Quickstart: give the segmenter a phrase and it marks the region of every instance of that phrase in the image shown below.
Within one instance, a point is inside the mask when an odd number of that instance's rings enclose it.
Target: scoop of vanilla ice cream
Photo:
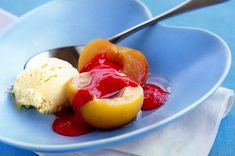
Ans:
[[[44,113],[53,113],[57,111],[61,110],[61,108],[66,107],[68,99],[67,92],[66,90],[68,81],[74,76],[78,76],[78,72],[72,65],[65,61],[55,58],[50,58],[43,61],[35,67],[24,70],[21,74],[17,76],[13,89],[13,93],[14,93],[17,104],[26,106],[27,107],[32,106],[36,108],[39,112]]]

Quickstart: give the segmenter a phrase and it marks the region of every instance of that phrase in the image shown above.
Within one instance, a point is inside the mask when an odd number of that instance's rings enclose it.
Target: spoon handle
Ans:
[[[163,13],[144,22],[139,24],[124,31],[116,35],[109,39],[112,43],[116,43],[119,42],[127,37],[132,34],[142,29],[159,21],[166,19],[170,17],[184,13],[190,11],[204,7],[220,3],[225,2],[230,0],[188,0],[184,2],[166,12]]]

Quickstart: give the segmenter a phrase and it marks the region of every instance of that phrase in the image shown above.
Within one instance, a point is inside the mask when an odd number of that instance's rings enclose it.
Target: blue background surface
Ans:
[[[179,16],[166,20],[160,23],[171,25],[184,26],[189,26],[202,28],[207,29],[217,34],[223,38],[228,44],[233,52],[235,49],[235,30],[234,32],[235,24],[234,15],[233,11],[235,7],[235,1],[230,0],[230,2],[216,6],[196,11]],[[235,142],[235,134],[234,136],[235,128],[235,108],[233,108],[229,115],[222,122],[215,142],[210,153],[210,156],[217,156],[215,155],[224,156],[229,156],[235,155],[235,150],[234,146]],[[20,16],[34,8],[43,4],[50,1],[50,0],[13,0],[0,0],[0,7],[18,16]],[[167,1],[153,0],[142,0],[149,8],[154,16],[182,2],[182,0]],[[4,144],[0,144],[0,155],[9,155],[7,156],[22,155],[28,156],[35,155],[34,153],[17,149]],[[235,74],[235,64],[233,61],[232,67],[230,73],[227,78],[223,84],[223,86],[233,89],[235,89],[235,82],[233,81],[233,77]]]

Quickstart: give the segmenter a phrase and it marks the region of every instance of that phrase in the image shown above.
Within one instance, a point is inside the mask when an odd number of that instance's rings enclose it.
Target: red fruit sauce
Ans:
[[[122,67],[121,69],[121,65],[117,64],[116,64],[112,62],[107,59],[107,54],[100,54],[98,55],[90,62],[82,68],[80,72],[87,72],[92,70],[93,69],[100,68],[98,69],[111,68],[118,70],[116,71],[121,71]]]
[[[153,84],[146,84],[143,86],[144,94],[144,101],[143,105],[141,109],[144,110],[150,110],[158,108],[162,106],[166,101],[169,95],[169,93],[165,91],[161,88],[160,87]]]
[[[56,114],[57,117],[54,122],[52,126],[54,131],[59,134],[66,136],[77,136],[89,133],[92,129],[82,118],[80,112],[80,108],[89,101],[93,99],[94,95],[98,98],[112,98],[116,96],[122,89],[128,86],[137,87],[138,84],[126,76],[120,75],[121,67],[108,60],[105,54],[98,55],[80,71],[85,72],[90,72],[92,79],[89,85],[79,89],[75,96],[73,101],[71,105],[74,110],[69,112],[66,111],[62,113]],[[165,91],[159,87],[153,84],[146,84],[143,86],[144,92],[144,102],[141,110],[150,110],[158,108],[166,101],[169,94]]]
[[[86,134],[93,130],[93,128],[86,123],[85,123],[81,117],[77,115],[71,110],[64,110],[60,112],[55,114],[57,117],[54,121],[52,127],[55,132],[61,135],[66,136],[77,136],[81,135]]]

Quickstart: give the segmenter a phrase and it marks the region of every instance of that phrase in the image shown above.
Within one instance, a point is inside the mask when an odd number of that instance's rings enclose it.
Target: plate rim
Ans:
[[[39,152],[60,152],[83,151],[88,149],[101,147],[106,146],[111,144],[109,143],[120,143],[124,141],[133,139],[136,136],[145,135],[159,127],[160,127],[175,120],[184,115],[192,110],[201,103],[213,93],[222,83],[225,79],[228,74],[231,67],[232,59],[231,54],[231,50],[226,42],[218,35],[208,30],[201,28],[182,26],[174,26],[163,24],[158,24],[164,28],[173,28],[187,30],[193,30],[200,31],[206,33],[212,37],[216,39],[223,45],[226,58],[226,62],[225,69],[220,77],[214,86],[203,96],[189,106],[183,109],[171,116],[164,119],[159,122],[149,126],[135,130],[136,131],[126,133],[108,138],[81,143],[75,143],[63,145],[41,145],[35,144],[25,143],[21,141],[16,141],[13,139],[9,139],[5,137],[0,136],[0,141],[5,143],[16,147]],[[57,1],[52,1],[45,4],[30,11],[22,16],[10,25],[4,32],[0,34],[1,36],[9,31],[15,25],[23,20],[28,16],[40,9],[58,1],[60,1],[56,0]],[[146,14],[147,18],[151,18],[152,15],[149,9],[142,1],[138,0],[132,0],[140,5],[143,9],[145,14]]]

